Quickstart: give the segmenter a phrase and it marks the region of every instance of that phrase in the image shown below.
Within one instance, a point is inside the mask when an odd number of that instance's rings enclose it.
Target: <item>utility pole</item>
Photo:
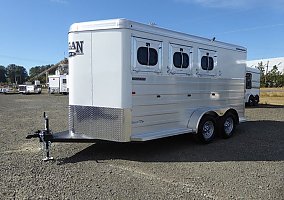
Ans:
[[[268,69],[269,61],[268,59],[266,67],[265,80],[265,87],[267,82],[267,77]]]

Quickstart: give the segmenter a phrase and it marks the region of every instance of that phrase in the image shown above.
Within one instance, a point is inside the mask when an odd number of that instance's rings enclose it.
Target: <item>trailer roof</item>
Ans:
[[[260,73],[260,70],[256,68],[252,67],[248,67],[247,65],[246,70],[247,72]]]
[[[110,19],[108,20],[104,20],[94,21],[75,23],[70,26],[69,33],[71,32],[92,31],[96,30],[117,29],[128,29],[146,32],[149,33],[157,34],[163,36],[170,37],[187,40],[192,40],[193,42],[197,42],[204,43],[210,45],[212,45],[212,41],[216,45],[227,48],[235,48],[235,50],[246,52],[247,50],[246,48],[241,46],[222,42],[218,41],[214,41],[211,39],[201,37],[188,34],[170,30],[151,25],[148,25],[140,23],[125,19]]]

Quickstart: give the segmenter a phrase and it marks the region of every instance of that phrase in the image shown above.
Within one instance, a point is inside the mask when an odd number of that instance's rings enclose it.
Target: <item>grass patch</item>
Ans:
[[[261,97],[260,100],[260,104],[264,104],[277,105],[284,105],[284,97]]]
[[[261,88],[260,91],[260,97],[284,97],[284,88]]]
[[[284,92],[261,92],[260,95],[260,97],[284,97]]]
[[[260,88],[260,103],[265,104],[280,105],[284,105],[284,88]]]

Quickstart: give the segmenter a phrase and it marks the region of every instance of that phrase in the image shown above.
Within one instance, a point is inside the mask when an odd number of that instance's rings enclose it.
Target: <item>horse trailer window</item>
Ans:
[[[192,64],[193,59],[192,58],[192,47],[190,46],[181,45],[181,44],[170,43],[169,48],[169,61],[170,65],[168,67],[168,71],[166,72],[172,75],[178,75],[176,76],[182,75],[182,76],[186,75],[190,75],[190,72]]]
[[[208,56],[202,56],[201,61],[201,66],[203,70],[213,70],[214,66],[214,59],[211,57],[207,55]]]
[[[136,73],[146,73],[150,72],[159,73],[161,72],[162,60],[162,42],[160,41],[153,40],[144,38],[132,37],[132,54],[131,58],[132,68]]]
[[[179,52],[175,52],[173,56],[173,63],[176,68],[187,68],[189,65],[189,57],[187,53]]]
[[[154,48],[150,48],[147,44],[147,47],[139,47],[137,51],[137,59],[139,63],[139,64],[144,65],[151,66],[155,66],[158,62],[158,53]]]
[[[250,73],[246,73],[246,89],[251,89],[252,87],[252,74]]]
[[[158,52],[153,48],[149,48],[149,61],[148,65],[151,66],[155,66],[158,62]]]
[[[181,68],[182,62],[182,53],[180,52],[175,52],[173,56],[173,63],[175,67],[180,68]]]
[[[67,83],[66,79],[63,79],[63,83],[66,84]]]

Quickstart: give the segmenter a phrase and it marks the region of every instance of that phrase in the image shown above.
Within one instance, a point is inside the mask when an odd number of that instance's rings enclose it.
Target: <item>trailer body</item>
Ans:
[[[59,82],[60,80],[59,92],[62,94],[67,94],[69,92],[68,81],[68,75],[67,75],[63,74],[65,75],[60,75],[60,79]]]
[[[187,133],[198,133],[206,129],[200,126],[205,124],[215,132],[219,125],[223,129],[228,116],[232,116],[230,120],[235,124],[245,121],[244,114],[244,96],[246,65],[246,48],[239,46],[168,30],[150,25],[146,25],[124,19],[116,19],[90,22],[76,23],[71,26],[68,36],[69,48],[69,134],[70,138],[79,137],[120,142],[143,141]],[[210,123],[206,123],[204,118],[209,119]],[[211,134],[211,129],[207,132]]]
[[[35,84],[31,84],[30,82],[25,84],[19,85],[18,88],[19,93],[24,94],[41,94],[41,90],[42,92],[40,82],[41,81],[37,80],[33,83]]]
[[[53,94],[54,93],[59,93],[60,75],[50,75],[48,76],[49,84],[49,93]]]
[[[256,68],[248,67],[246,67],[246,79],[245,98],[245,102],[247,105],[254,106],[258,105],[259,101],[260,93],[260,70]]]
[[[64,75],[57,74],[55,75],[50,75],[49,78],[49,91],[51,94],[58,93],[63,94],[67,94],[69,92],[68,83],[68,75],[64,74]]]

